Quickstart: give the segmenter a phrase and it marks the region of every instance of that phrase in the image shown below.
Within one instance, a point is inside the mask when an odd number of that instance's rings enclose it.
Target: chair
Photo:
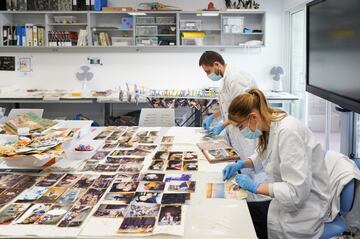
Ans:
[[[45,109],[11,109],[11,110],[8,115],[7,120],[10,120],[15,118],[21,115],[23,115],[30,112],[34,114],[40,118],[42,118],[44,110]]]
[[[164,108],[143,108],[141,111],[140,115],[139,124],[140,127],[171,127],[175,126],[175,111],[174,109]]]
[[[346,215],[351,209],[353,204],[355,192],[355,179],[352,179],[343,189],[340,195],[340,212],[335,219],[331,222],[325,223],[324,230],[324,231],[320,239],[326,239],[331,238],[337,236],[339,236],[346,231],[347,227],[346,224],[343,219]]]

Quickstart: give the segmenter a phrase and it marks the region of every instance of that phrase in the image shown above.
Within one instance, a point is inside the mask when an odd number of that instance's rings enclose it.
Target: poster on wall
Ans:
[[[30,77],[33,71],[33,57],[31,56],[19,56],[17,60],[17,71],[19,75],[19,76],[26,77]]]

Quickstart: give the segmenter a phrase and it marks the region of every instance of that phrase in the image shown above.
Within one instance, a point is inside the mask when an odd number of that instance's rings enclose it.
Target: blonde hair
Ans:
[[[248,91],[234,98],[229,107],[228,113],[229,111],[228,119],[236,123],[241,123],[253,110],[257,110],[260,114],[261,118],[262,118],[266,125],[270,126],[271,122],[280,121],[288,115],[286,113],[278,109],[271,108],[268,104],[263,92],[255,88],[253,88]],[[267,147],[268,135],[264,133],[259,139],[257,149],[260,154],[263,154]]]

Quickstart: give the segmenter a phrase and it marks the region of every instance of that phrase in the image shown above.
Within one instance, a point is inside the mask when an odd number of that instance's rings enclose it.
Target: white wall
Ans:
[[[33,56],[34,71],[31,78],[23,78],[13,72],[0,72],[0,85],[16,84],[27,88],[74,89],[80,89],[80,84],[74,78],[74,74],[77,68],[86,62],[87,57],[91,56],[100,57],[104,65],[95,69],[95,79],[89,87],[100,89],[114,88],[127,82],[141,84],[147,87],[177,89],[196,89],[212,85],[216,86],[207,79],[205,75],[198,66],[198,60],[202,52],[197,50],[196,52],[136,53],[97,53],[93,54],[79,53],[42,53],[20,54],[0,53],[2,55],[29,55]],[[268,73],[274,64],[283,64],[283,48],[284,44],[283,23],[283,0],[260,0],[261,8],[266,11],[266,46],[261,51],[239,50],[227,50],[222,53],[228,63],[248,72],[254,76],[261,88],[266,89],[270,88],[270,78]],[[207,0],[191,1],[187,0],[173,1],[168,0],[163,2],[181,7],[186,10],[200,9],[207,6]],[[117,1],[122,7],[134,2],[130,0],[118,1],[112,0],[109,5],[114,5]],[[214,4],[220,8],[224,8],[223,0],[216,0]]]

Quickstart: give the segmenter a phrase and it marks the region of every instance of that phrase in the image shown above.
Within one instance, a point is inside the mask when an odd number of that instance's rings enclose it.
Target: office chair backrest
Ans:
[[[353,179],[346,185],[345,185],[340,195],[340,212],[342,216],[346,216],[346,215],[351,209],[353,205],[354,198],[355,192],[355,179]]]
[[[143,108],[141,111],[139,122],[139,126],[142,127],[171,127],[175,126],[175,111],[174,109],[166,108]]]

